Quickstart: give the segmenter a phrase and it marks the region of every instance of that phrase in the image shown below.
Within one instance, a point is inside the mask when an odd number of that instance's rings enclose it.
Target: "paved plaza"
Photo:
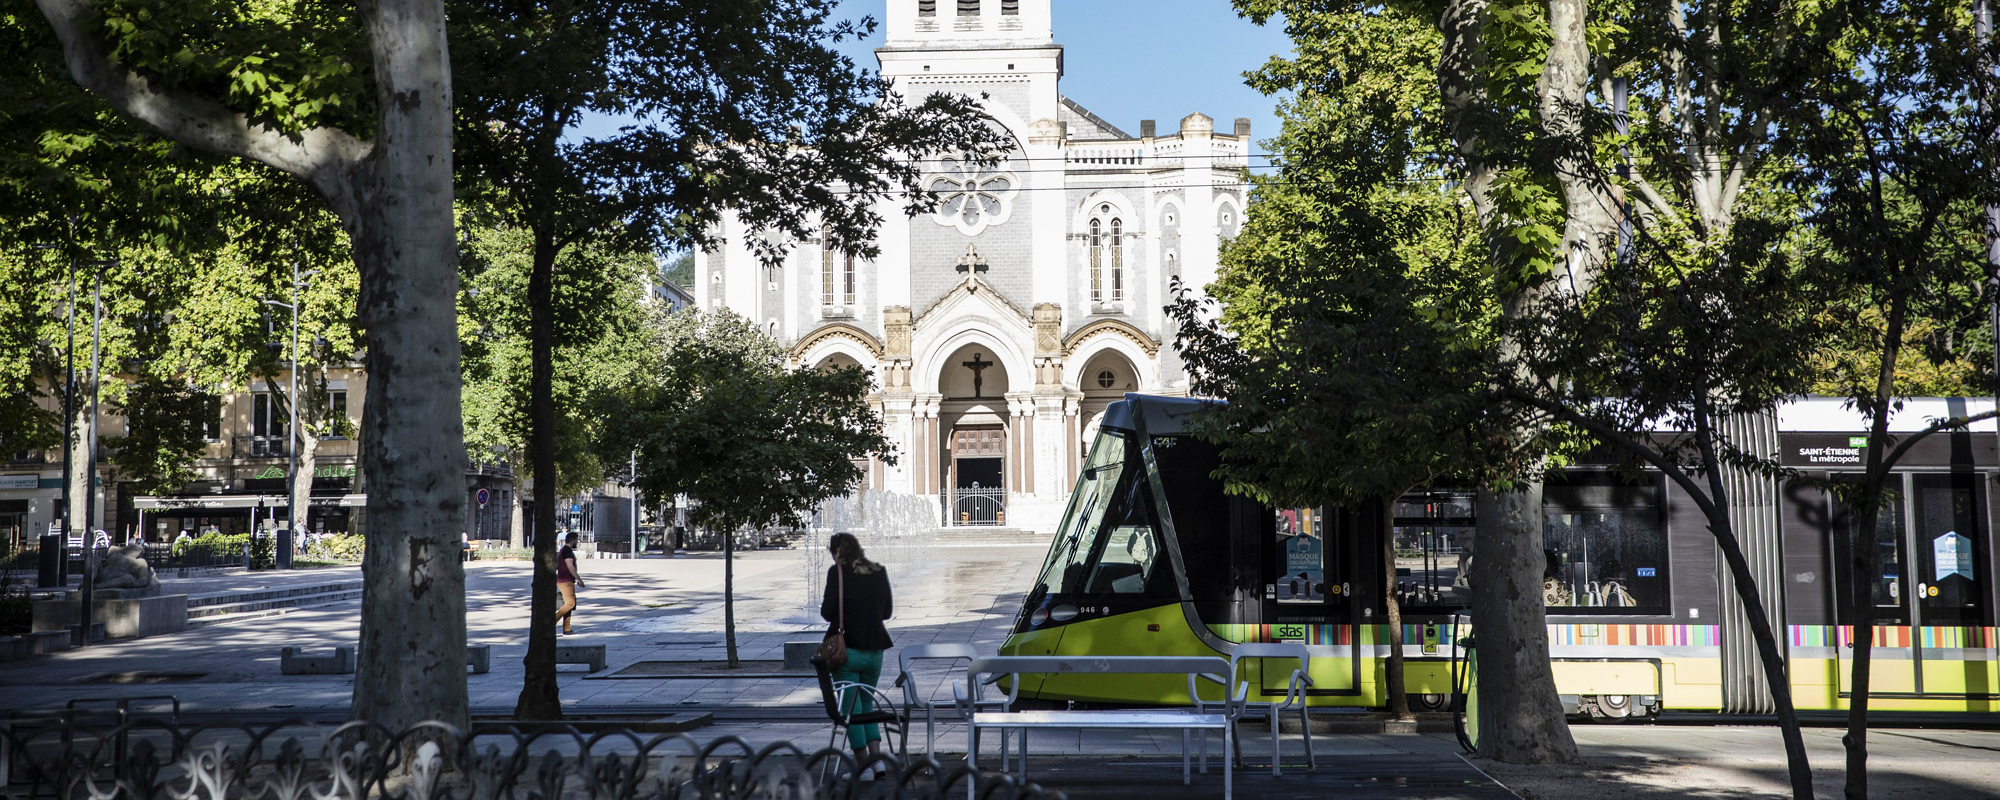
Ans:
[[[714,554],[631,560],[585,560],[576,634],[563,643],[607,645],[608,669],[590,676],[582,665],[561,667],[561,694],[573,717],[634,718],[712,716],[713,724],[692,732],[699,740],[737,736],[756,746],[787,740],[809,750],[827,745],[829,732],[811,674],[779,671],[785,641],[814,641],[820,632],[815,577],[825,563],[804,550],[742,552],[735,563],[740,656],[749,663],[738,677],[717,673],[724,656],[723,562]],[[1319,770],[1309,777],[1288,766],[1305,760],[1299,737],[1286,735],[1285,779],[1254,768],[1238,771],[1241,796],[1278,798],[1327,796],[1459,798],[1662,797],[1679,792],[1698,797],[1783,797],[1782,748],[1774,728],[1749,726],[1666,725],[1580,726],[1572,728],[1591,765],[1566,771],[1479,764],[1508,789],[1463,760],[1451,736],[1436,733],[1315,735]],[[352,676],[280,675],[279,648],[291,645],[321,652],[357,639],[359,600],[194,628],[180,634],[123,641],[0,665],[0,711],[49,710],[77,698],[175,696],[190,719],[275,721],[293,715],[332,721],[345,716]],[[897,596],[889,627],[899,646],[960,641],[990,653],[1000,646],[1046,546],[999,540],[873,548],[870,553],[888,566]],[[1139,732],[1035,733],[1031,778],[1079,798],[1131,796],[1133,781],[1147,775],[1150,797],[1217,796],[1220,785],[1212,775],[1185,789],[1178,784],[1178,735]],[[1880,796],[2000,797],[2000,732],[1946,730],[1880,730],[1873,741]],[[493,645],[492,672],[468,677],[475,716],[500,717],[510,714],[521,682],[530,567],[524,562],[474,562],[467,566],[469,642]],[[169,581],[168,591],[201,594],[332,584],[359,579],[358,568],[224,575]],[[1839,730],[1820,728],[1807,731],[1824,794],[1835,797],[1840,774]],[[936,744],[941,756],[963,753],[966,735],[959,725],[940,724]],[[922,696],[948,698],[947,672],[919,674]],[[1251,735],[1244,754],[1253,762],[1268,759],[1263,739]],[[922,751],[923,727],[918,725],[911,749]]]

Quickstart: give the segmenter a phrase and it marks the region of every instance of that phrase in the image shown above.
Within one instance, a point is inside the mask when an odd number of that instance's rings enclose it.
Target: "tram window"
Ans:
[[[1102,429],[1094,442],[1058,534],[1061,546],[1054,549],[1038,582],[1056,593],[1081,591],[1083,569],[1091,558],[1098,533],[1118,490],[1129,456],[1129,438],[1114,430]]]
[[[1143,595],[1154,577],[1159,553],[1157,538],[1150,527],[1137,525],[1122,525],[1113,530],[1085,588],[1087,594]]]
[[[1225,495],[1222,482],[1212,476],[1221,462],[1220,448],[1191,435],[1162,435],[1151,440],[1162,493],[1166,496],[1191,600],[1198,604],[1229,602],[1248,587],[1240,584],[1231,550],[1230,498]]]
[[[1470,606],[1470,595],[1465,571],[1475,530],[1473,526],[1456,526],[1423,523],[1403,524],[1407,521],[1400,518],[1393,532],[1398,578],[1398,601],[1406,609],[1441,609],[1462,608]]]
[[[1545,512],[1544,549],[1547,565],[1544,575],[1544,605],[1564,608],[1574,613],[1668,614],[1668,550],[1666,533],[1656,508],[1556,508],[1550,508]]]
[[[1898,493],[1884,497],[1874,529],[1873,542],[1876,549],[1876,574],[1870,585],[1878,621],[1905,622],[1903,607],[1906,596],[1904,580],[1906,575],[1904,546],[1905,530],[1904,498]],[[1835,529],[1838,533],[1834,546],[1837,598],[1836,617],[1843,620],[1850,619],[1854,592],[1853,569],[1854,549],[1863,536],[1862,525],[1851,507],[1844,503],[1835,502]],[[1900,478],[1891,479],[1900,488]]]
[[[1921,474],[1914,476],[1916,506],[1915,587],[1921,625],[1988,625],[1983,611],[1985,538],[1980,519],[1985,506],[1981,484],[1974,475]]]
[[[1397,574],[1398,601],[1405,613],[1445,613],[1470,606],[1470,595],[1466,571],[1473,548],[1475,528],[1474,494],[1439,490],[1408,494],[1393,505],[1394,522],[1392,532]]]

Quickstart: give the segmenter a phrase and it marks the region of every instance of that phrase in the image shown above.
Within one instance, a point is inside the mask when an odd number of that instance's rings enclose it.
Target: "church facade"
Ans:
[[[797,243],[779,268],[768,269],[744,243],[761,234],[732,221],[722,225],[720,248],[696,254],[695,300],[704,309],[729,308],[764,327],[785,344],[797,368],[856,365],[876,376],[875,403],[898,450],[897,464],[871,464],[870,488],[935,497],[944,523],[1053,531],[1104,408],[1128,392],[1185,394],[1188,386],[1171,341],[1173,327],[1163,310],[1172,278],[1201,287],[1215,276],[1218,245],[1240,226],[1247,188],[1243,170],[1252,143],[1247,119],[1219,132],[1212,118],[1193,112],[1164,134],[1148,119],[1133,136],[1060,92],[1064,55],[1051,30],[1050,0],[888,0],[887,43],[877,51],[882,72],[906,98],[944,92],[981,97],[988,116],[1013,139],[1007,159],[991,169],[946,157],[927,162],[924,184],[944,199],[936,213],[910,218],[895,200],[883,205],[878,259],[860,258],[810,241]]]

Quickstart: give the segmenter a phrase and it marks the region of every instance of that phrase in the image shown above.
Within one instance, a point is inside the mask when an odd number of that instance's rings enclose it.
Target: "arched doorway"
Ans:
[[[946,432],[941,438],[940,460],[941,492],[948,525],[1005,525],[1006,517],[1012,438],[1006,393],[1011,389],[1008,373],[991,347],[969,343],[952,352],[941,365],[939,376],[939,427]]]

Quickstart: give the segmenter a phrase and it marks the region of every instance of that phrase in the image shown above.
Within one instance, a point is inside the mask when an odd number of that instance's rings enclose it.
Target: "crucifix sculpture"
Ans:
[[[973,371],[973,384],[976,398],[982,397],[983,383],[983,370],[995,364],[992,362],[983,360],[981,353],[975,352],[974,358],[961,364]]]

